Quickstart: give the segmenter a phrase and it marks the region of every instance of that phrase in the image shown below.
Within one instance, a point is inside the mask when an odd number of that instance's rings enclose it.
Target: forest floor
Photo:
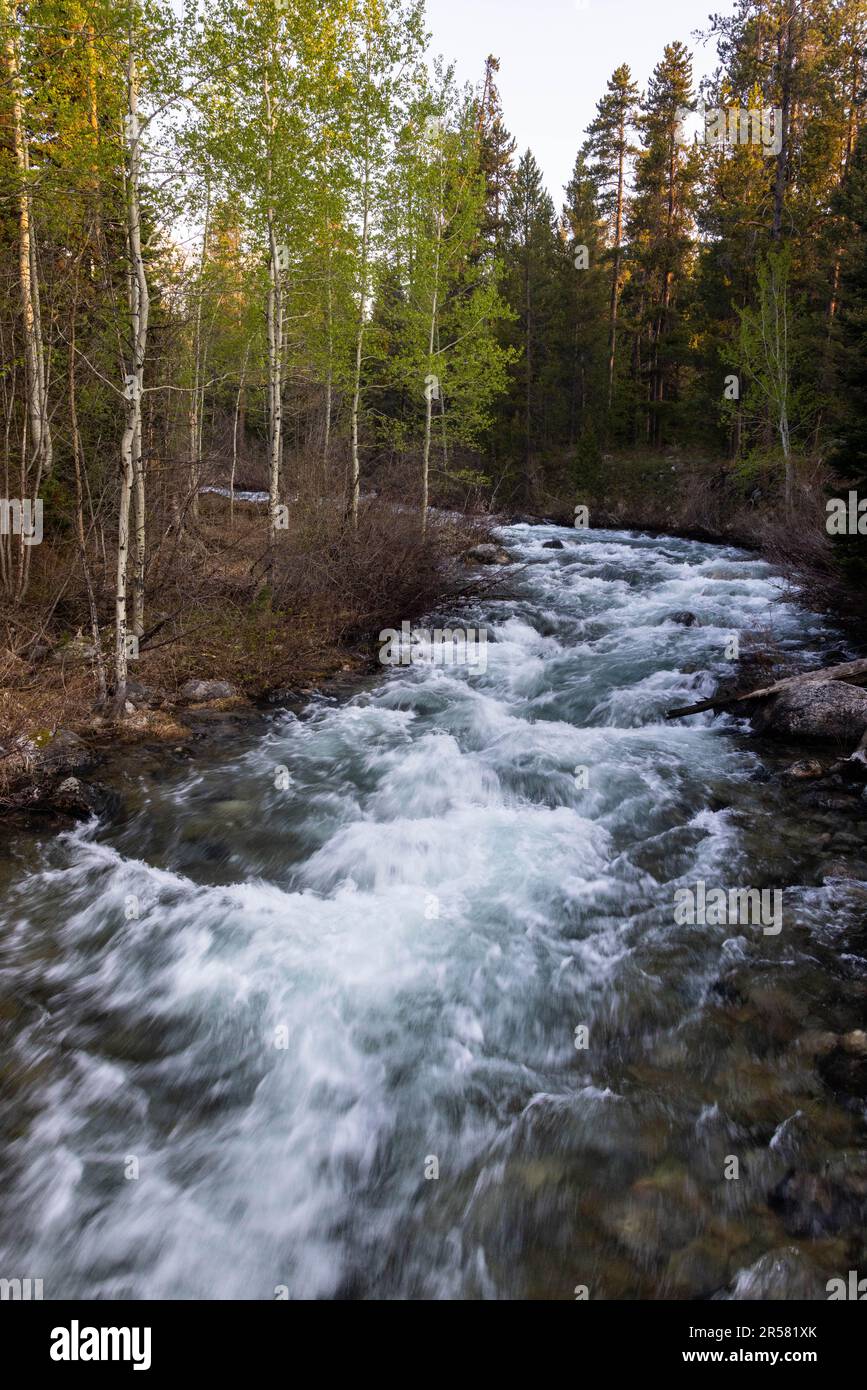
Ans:
[[[98,701],[96,648],[87,618],[86,592],[79,562],[77,575],[67,550],[44,543],[26,604],[4,615],[5,632],[0,637],[0,812],[39,806],[61,778],[90,766],[89,751],[144,742],[174,744],[189,740],[191,719],[200,738],[207,723],[252,717],[263,705],[294,702],[327,685],[356,678],[377,665],[376,639],[382,628],[399,626],[446,602],[455,603],[468,588],[472,572],[462,560],[469,548],[487,538],[488,526],[474,518],[434,513],[423,544],[416,514],[378,500],[362,507],[357,533],[317,509],[301,514],[273,555],[262,549],[262,507],[238,506],[230,528],[226,499],[208,496],[181,543],[164,545],[148,577],[148,610],[138,658],[129,665],[128,705],[121,715]],[[92,556],[93,578],[99,597],[100,650],[110,680],[113,642],[111,576]]]

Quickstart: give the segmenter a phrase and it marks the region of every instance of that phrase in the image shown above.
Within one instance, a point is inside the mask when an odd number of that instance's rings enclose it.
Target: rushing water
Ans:
[[[864,1108],[833,1095],[817,1071],[815,1036],[856,1027],[864,1016],[867,967],[849,938],[863,908],[863,824],[789,806],[769,757],[731,718],[663,722],[665,709],[707,696],[726,672],[725,639],[737,630],[813,656],[829,641],[820,622],[787,600],[768,566],[739,552],[676,540],[516,526],[503,537],[523,566],[507,576],[506,596],[485,599],[453,621],[488,628],[487,669],[397,669],[346,702],[326,698],[188,764],[143,766],[117,822],[6,849],[0,922],[0,1026],[4,1032],[0,1275],[44,1278],[46,1297],[275,1297],[572,1297],[580,1284],[594,1297],[824,1297],[824,1280],[851,1267],[858,1202],[822,1222],[769,1200],[788,1173],[835,1174],[843,1185],[864,1174]],[[676,925],[674,892],[701,879],[710,885],[784,887],[784,928]],[[700,620],[688,628],[669,619],[685,608]]]

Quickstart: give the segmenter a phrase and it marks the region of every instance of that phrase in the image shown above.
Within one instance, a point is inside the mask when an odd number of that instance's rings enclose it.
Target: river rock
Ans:
[[[818,1060],[818,1069],[823,1081],[835,1093],[844,1097],[856,1097],[860,1099],[867,1097],[867,1054],[848,1049],[844,1046],[839,1046]]]
[[[769,1195],[768,1204],[780,1217],[787,1233],[800,1238],[819,1238],[862,1225],[867,1216],[867,1181],[862,1175],[854,1174],[827,1176],[814,1173],[791,1170]]]
[[[564,548],[564,545],[562,541],[558,539],[553,539],[543,542],[542,548],[559,550]]]
[[[71,731],[60,729],[52,737],[48,737],[44,742],[37,738],[34,762],[34,769],[37,773],[52,777],[76,774],[86,770],[94,764],[95,756],[83,739]]]
[[[510,564],[510,557],[506,551],[492,543],[483,543],[473,547],[466,552],[465,558],[472,562],[482,564]]]
[[[789,738],[826,739],[848,741],[860,739],[867,728],[867,690],[842,682],[833,680],[808,682],[790,687],[765,702],[752,716],[754,729],[760,733]]]
[[[687,610],[677,610],[668,615],[668,621],[687,627],[695,625],[698,621],[697,616],[693,613]]]
[[[821,763],[816,760],[801,760],[792,764],[782,772],[782,776],[787,779],[798,780],[809,780],[823,777],[824,769]]]
[[[155,705],[159,703],[159,696],[152,688],[140,682],[128,679],[126,692],[127,698],[134,706]]]
[[[71,776],[66,778],[47,795],[45,803],[51,809],[78,819],[101,814],[106,810],[111,797],[103,788],[83,782],[77,777]]]
[[[204,703],[237,697],[238,692],[230,683],[217,680],[189,680],[180,690],[179,694],[181,699],[192,703]]]

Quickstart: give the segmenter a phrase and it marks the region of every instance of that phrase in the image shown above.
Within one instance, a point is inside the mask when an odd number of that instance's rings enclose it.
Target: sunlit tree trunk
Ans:
[[[130,32],[127,70],[127,114],[126,226],[129,267],[128,287],[131,334],[131,368],[124,385],[125,423],[121,444],[121,482],[119,504],[116,588],[115,673],[115,703],[123,711],[127,690],[130,626],[128,615],[128,589],[131,501],[134,488],[140,500],[136,526],[137,556],[143,543],[144,511],[142,467],[142,400],[150,302],[141,244],[140,179],[141,162],[138,71],[136,62],[135,35]],[[143,594],[140,605],[135,603],[133,621],[143,625]]]
[[[5,74],[11,97],[11,133],[19,185],[17,195],[18,235],[18,275],[21,304],[25,373],[28,453],[23,486],[35,502],[43,479],[51,473],[53,462],[53,445],[48,410],[46,376],[40,305],[38,268],[33,223],[28,142],[25,127],[14,5],[8,0],[3,1],[4,36],[3,45]],[[26,590],[29,573],[30,547],[24,545],[22,537],[16,595],[19,600]]]

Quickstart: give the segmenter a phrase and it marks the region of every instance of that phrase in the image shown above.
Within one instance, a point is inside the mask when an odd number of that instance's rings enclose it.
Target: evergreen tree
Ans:
[[[530,508],[537,503],[541,489],[541,460],[552,438],[551,402],[544,389],[556,364],[552,326],[563,314],[564,297],[561,293],[563,258],[553,203],[543,184],[541,171],[530,149],[519,160],[507,207],[504,250],[506,299],[516,318],[506,339],[521,356],[513,369],[513,386],[506,409],[512,456],[522,458],[522,490],[525,504]]]
[[[602,213],[598,175],[588,161],[588,148],[585,144],[578,153],[571,178],[566,188],[561,224],[567,255],[568,292],[567,297],[566,389],[568,397],[568,445],[571,452],[581,437],[588,435],[595,439],[604,431],[607,378],[607,356],[606,313],[610,303],[608,268],[606,262],[606,223]]]
[[[630,161],[635,151],[631,140],[635,125],[638,91],[627,65],[620,65],[608,81],[606,92],[597,105],[597,115],[588,129],[587,153],[595,162],[595,175],[600,191],[600,204],[610,226],[610,275],[608,341],[608,412],[612,410],[615,387],[618,307],[622,285],[623,247]]]
[[[671,403],[678,399],[688,347],[688,334],[678,307],[692,266],[694,221],[700,164],[696,149],[682,142],[682,116],[693,104],[691,55],[682,43],[667,44],[663,57],[653,73],[639,118],[642,141],[635,177],[635,194],[629,216],[630,262],[632,270],[633,322],[640,355],[640,371],[647,402],[646,437],[650,443],[660,444],[665,432],[664,420],[671,419]]]
[[[499,59],[490,55],[486,61],[482,93],[479,102],[477,124],[480,148],[479,163],[485,182],[485,213],[482,226],[482,235],[495,254],[501,250],[509,191],[514,177],[513,157],[516,149],[516,143],[504,124],[500,96],[495,79],[500,67]]]

